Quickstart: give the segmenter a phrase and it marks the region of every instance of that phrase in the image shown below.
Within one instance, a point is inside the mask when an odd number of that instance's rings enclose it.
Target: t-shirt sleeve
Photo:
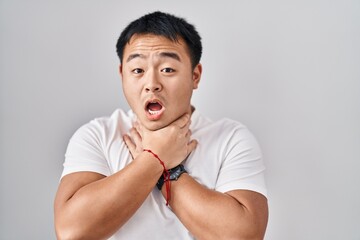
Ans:
[[[245,126],[234,130],[229,140],[225,143],[224,159],[218,177],[216,187],[216,191],[225,192],[238,189],[249,190],[260,193],[266,197],[267,193],[264,176],[265,167],[263,162],[261,150],[255,138]]]
[[[101,126],[93,120],[93,121],[83,126],[77,130],[70,140],[65,154],[65,161],[63,165],[64,167],[61,178],[66,175],[71,173],[85,171],[95,172],[106,176],[110,176],[110,172],[108,164],[104,154],[103,147],[104,144],[102,140]]]

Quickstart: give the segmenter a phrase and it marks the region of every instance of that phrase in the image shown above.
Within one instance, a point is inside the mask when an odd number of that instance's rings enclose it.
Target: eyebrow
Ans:
[[[173,52],[162,52],[158,55],[161,57],[168,57],[176,60],[180,62],[181,62],[181,60],[178,54]],[[130,55],[129,56],[126,61],[127,62],[128,62],[136,58],[146,58],[146,56],[142,54],[136,53]]]
[[[134,53],[136,54],[133,54],[129,55],[129,56],[126,61],[127,62],[131,61],[132,59],[140,57],[140,58],[144,58],[146,57],[142,54]]]
[[[161,52],[160,55],[162,57],[168,57],[176,60],[180,62],[181,62],[179,55],[177,53],[169,52]]]

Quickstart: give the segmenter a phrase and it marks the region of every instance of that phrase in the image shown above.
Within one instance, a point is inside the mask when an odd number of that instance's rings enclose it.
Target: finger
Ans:
[[[191,130],[189,134],[190,127],[189,129],[190,125],[190,121],[186,123],[184,127],[183,125],[183,127],[179,129],[179,134],[186,136],[186,137],[190,134],[191,136],[191,133],[192,135]]]
[[[139,132],[137,133],[141,133],[142,129],[142,126],[140,122],[138,121],[137,121],[133,123],[133,127]]]
[[[191,119],[190,117],[188,121],[185,125],[184,128],[190,129],[189,128],[191,124]]]
[[[185,136],[186,138],[190,138],[190,137],[192,133],[190,129],[189,129],[186,134]]]
[[[131,128],[130,130],[130,134],[134,144],[136,145],[134,146],[141,144],[142,140],[141,136],[138,131],[134,128]]]
[[[137,128],[138,126],[138,122],[136,120],[134,123],[133,121],[133,125],[132,123],[133,128]]]
[[[130,137],[126,134],[123,137],[123,139],[126,145],[132,154],[132,152],[135,152],[136,146],[132,141]]]
[[[189,154],[196,148],[198,144],[197,140],[194,139],[192,140],[188,143],[188,152]]]
[[[174,120],[173,124],[181,128],[183,128],[188,125],[190,118],[190,114],[188,113],[186,113],[183,115],[175,121]]]

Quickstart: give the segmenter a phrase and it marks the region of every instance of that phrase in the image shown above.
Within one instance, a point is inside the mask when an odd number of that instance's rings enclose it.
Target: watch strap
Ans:
[[[168,170],[169,174],[169,179],[170,181],[174,181],[178,180],[178,179],[183,173],[187,173],[187,172],[182,164],[179,164],[179,165],[173,168]],[[161,190],[163,185],[165,181],[164,179],[164,175],[161,175],[161,176],[156,184],[158,189]]]

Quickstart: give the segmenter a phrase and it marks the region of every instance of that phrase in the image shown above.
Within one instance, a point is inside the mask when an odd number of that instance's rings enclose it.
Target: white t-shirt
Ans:
[[[233,120],[225,119],[214,122],[202,116],[196,111],[192,114],[190,127],[192,134],[192,138],[198,141],[197,147],[183,164],[189,175],[201,184],[211,189],[222,192],[238,189],[244,189],[258,192],[266,196],[266,188],[264,178],[264,166],[260,149],[254,137],[245,126]],[[96,172],[108,176],[119,171],[133,160],[121,136],[129,131],[135,118],[131,110],[127,113],[119,109],[109,117],[98,118],[79,128],[70,140],[66,153],[62,177],[67,174],[82,171]],[[165,239],[194,239],[172,211],[166,206],[164,198],[156,186],[141,206],[125,225],[109,239]]]

